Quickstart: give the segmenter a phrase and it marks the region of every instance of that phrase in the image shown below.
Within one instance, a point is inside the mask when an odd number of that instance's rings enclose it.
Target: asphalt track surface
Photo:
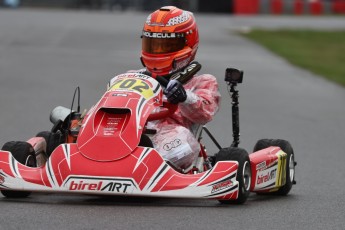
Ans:
[[[235,34],[234,30],[255,26],[275,29],[285,27],[336,29],[345,28],[345,19],[341,17],[330,18],[298,17],[237,17],[196,14],[200,29],[200,47],[197,58],[203,65],[202,72],[217,75],[223,97],[221,110],[208,126],[223,146],[229,145],[231,140],[230,102],[223,79],[225,68],[231,66],[243,69],[245,73],[244,83],[238,87],[240,91],[241,146],[251,151],[256,141],[261,138],[281,138],[289,140],[294,148],[298,165],[296,172],[297,183],[287,197],[276,197],[251,195],[248,201],[242,206],[225,206],[211,200],[175,199],[160,199],[84,196],[53,194],[35,194],[26,199],[6,199],[0,195],[0,229],[191,229],[344,229],[345,193],[345,89],[301,69],[295,67],[261,47]],[[104,91],[108,80],[113,76],[127,70],[140,68],[140,32],[147,13],[117,13],[76,11],[43,11],[27,10],[11,11],[0,10],[0,145],[10,140],[25,140],[42,130],[50,130],[49,113],[57,105],[70,106],[75,86],[81,86],[82,108],[88,108],[97,101]],[[209,145],[210,153],[216,150]]]

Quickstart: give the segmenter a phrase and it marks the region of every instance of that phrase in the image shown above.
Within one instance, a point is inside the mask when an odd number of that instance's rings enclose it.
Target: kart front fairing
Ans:
[[[8,190],[42,191],[59,192],[75,192],[93,194],[122,195],[172,197],[227,199],[237,199],[239,183],[236,179],[238,162],[234,161],[217,162],[212,169],[196,174],[183,174],[173,169],[154,148],[138,146],[142,134],[147,120],[154,109],[162,105],[162,88],[156,80],[145,75],[134,73],[121,74],[113,80],[108,90],[97,104],[92,108],[84,119],[77,143],[63,144],[57,147],[53,152],[45,165],[36,168],[28,167],[16,161],[10,152],[0,150],[0,188]]]
[[[182,174],[177,172],[166,163],[159,154],[153,148],[138,147],[129,155],[121,160],[104,162],[92,161],[84,157],[79,150],[76,144],[63,144],[56,149],[45,166],[38,168],[31,168],[23,165],[15,161],[9,152],[2,152],[0,161],[1,169],[0,174],[3,178],[3,182],[0,186],[3,189],[9,189],[35,191],[52,191],[79,192],[93,194],[152,196],[171,197],[199,198],[236,199],[237,197],[238,183],[235,179],[238,165],[237,162],[218,162],[211,170],[197,174]]]
[[[109,89],[103,96],[99,102],[94,106],[84,120],[78,137],[77,144],[81,152],[84,156],[93,160],[102,161],[111,161],[120,159],[127,156],[137,147],[147,119],[155,107],[162,105],[162,89],[158,82],[152,78],[142,74],[132,73],[126,73],[118,76],[114,78]]]

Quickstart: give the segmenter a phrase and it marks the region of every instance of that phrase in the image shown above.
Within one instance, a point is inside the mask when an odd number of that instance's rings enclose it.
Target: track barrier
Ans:
[[[268,14],[279,15],[284,14],[289,15],[314,15],[337,14],[345,14],[345,0],[233,0],[233,8],[234,14]]]

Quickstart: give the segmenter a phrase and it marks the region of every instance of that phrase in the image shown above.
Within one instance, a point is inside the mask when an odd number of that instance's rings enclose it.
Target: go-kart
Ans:
[[[149,137],[156,132],[145,127],[148,121],[163,119],[176,111],[177,105],[170,104],[164,100],[162,85],[166,87],[167,81],[162,77],[153,78],[143,73],[127,73],[116,76],[101,99],[84,115],[80,115],[79,102],[77,111],[59,106],[51,112],[51,120],[54,125],[52,132],[34,137],[25,142],[17,141],[6,143],[0,152],[0,187],[2,195],[13,198],[29,196],[31,192],[61,192],[106,195],[194,198],[216,199],[225,204],[243,204],[247,199],[250,192],[287,195],[295,182],[295,155],[288,141],[276,139],[262,139],[257,142],[251,154],[239,147],[239,117],[237,84],[242,82],[243,72],[229,67],[226,71],[225,80],[232,98],[233,141],[230,147],[222,148],[205,126],[200,126],[194,134],[200,143],[201,150],[195,162],[187,169],[181,169],[165,159],[154,149]],[[219,148],[219,152],[212,156],[208,156],[201,138],[206,132]],[[182,82],[195,73],[195,64],[175,78]],[[57,134],[63,136],[63,141],[56,146],[52,145],[52,137]]]

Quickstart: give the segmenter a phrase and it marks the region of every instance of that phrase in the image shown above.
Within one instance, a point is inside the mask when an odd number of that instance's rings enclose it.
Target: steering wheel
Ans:
[[[201,65],[198,62],[194,61],[189,64],[183,71],[181,71],[167,75],[166,76],[172,79],[176,79],[177,80],[181,83],[183,84],[187,82],[201,69]],[[162,107],[166,109],[164,109],[156,113],[151,114],[148,118],[148,121],[157,120],[165,118],[171,115],[175,112],[177,108],[177,104],[171,104],[167,102],[164,102]],[[156,76],[155,78],[162,86],[167,87],[169,81],[166,77],[160,76]],[[147,71],[146,70],[143,74],[150,76],[152,76],[152,74]]]

